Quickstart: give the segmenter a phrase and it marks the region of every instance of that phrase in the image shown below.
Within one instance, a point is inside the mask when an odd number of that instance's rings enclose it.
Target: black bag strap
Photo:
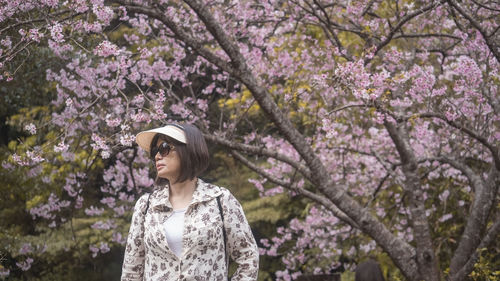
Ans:
[[[227,254],[227,236],[225,227],[224,222],[224,216],[222,207],[220,199],[221,195],[220,195],[216,197],[219,210],[220,214],[223,224],[223,229],[222,227],[223,232],[224,244],[224,252],[226,257],[226,261],[227,269],[230,269],[228,268],[229,264],[229,258]]]
[[[151,195],[152,192],[148,194],[148,197],[145,210],[143,212],[144,217],[146,215],[149,208],[150,203],[150,199]]]

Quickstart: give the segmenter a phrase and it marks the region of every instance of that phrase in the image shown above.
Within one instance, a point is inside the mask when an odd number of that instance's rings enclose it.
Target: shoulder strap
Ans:
[[[151,194],[152,192],[148,194],[148,197],[145,210],[143,211],[143,215],[146,215],[149,208]]]
[[[221,203],[220,198],[222,195],[220,195],[216,197],[217,202],[220,214],[223,224],[222,231],[223,229],[224,247],[224,252],[226,256],[226,264],[228,268],[229,263],[229,259],[227,253],[227,236],[225,227],[224,222],[224,216],[222,207]]]

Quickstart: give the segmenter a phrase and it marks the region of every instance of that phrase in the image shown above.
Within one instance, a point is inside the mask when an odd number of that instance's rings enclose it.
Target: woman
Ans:
[[[227,189],[203,182],[198,176],[208,167],[209,154],[204,138],[199,130],[193,125],[170,124],[163,127],[139,133],[136,137],[137,145],[149,152],[157,170],[156,189],[150,194],[146,194],[139,198],[135,206],[126,247],[121,280],[228,280],[227,260],[229,256],[239,265],[231,280],[256,280],[258,271],[258,249],[250,228],[240,204]]]

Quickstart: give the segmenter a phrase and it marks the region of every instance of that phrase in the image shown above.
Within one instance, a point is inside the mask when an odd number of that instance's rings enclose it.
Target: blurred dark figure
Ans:
[[[371,259],[361,263],[356,267],[355,274],[355,281],[385,281],[382,271],[378,263],[374,260]]]

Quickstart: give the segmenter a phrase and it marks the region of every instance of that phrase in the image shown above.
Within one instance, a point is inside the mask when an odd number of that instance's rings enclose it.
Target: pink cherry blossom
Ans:
[[[27,131],[31,133],[29,134],[35,135],[37,131],[37,130],[34,124],[32,123],[31,123],[27,125],[23,128]]]
[[[118,47],[114,44],[108,41],[104,41],[98,45],[94,50],[94,54],[104,57],[113,56],[118,54]]]
[[[34,260],[31,258],[27,258],[27,259],[21,262],[16,262],[16,264],[22,271],[26,271],[30,269],[32,264]]]

